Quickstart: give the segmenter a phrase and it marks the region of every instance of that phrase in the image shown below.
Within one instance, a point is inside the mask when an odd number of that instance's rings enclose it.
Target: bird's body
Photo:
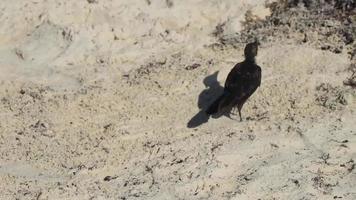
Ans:
[[[246,45],[245,51],[245,61],[242,62],[235,65],[228,75],[226,80],[223,94],[214,101],[206,111],[207,115],[213,115],[218,113],[222,113],[229,112],[233,107],[237,106],[239,112],[240,120],[242,120],[241,114],[241,110],[243,105],[246,101],[256,90],[260,86],[261,82],[261,68],[256,64],[254,59],[257,54],[257,42]]]

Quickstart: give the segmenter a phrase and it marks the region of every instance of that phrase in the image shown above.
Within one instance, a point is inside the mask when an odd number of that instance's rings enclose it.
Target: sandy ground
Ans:
[[[18,1],[2,0],[0,7],[0,189],[0,199],[211,199],[356,199],[356,90],[342,84],[350,75],[348,69],[352,61],[346,51],[336,53],[318,48],[311,42],[300,43],[303,34],[291,34],[287,37],[262,40],[257,62],[263,69],[262,85],[246,104],[243,110],[244,121],[239,123],[238,116],[207,119],[202,110],[220,93],[227,74],[234,64],[243,60],[243,48],[246,42],[223,46],[218,45],[219,26],[224,28],[224,36],[229,37],[242,30],[248,12],[261,21],[272,12],[264,6],[265,0],[244,1],[220,0],[191,1],[155,0],[105,1],[46,0]]]

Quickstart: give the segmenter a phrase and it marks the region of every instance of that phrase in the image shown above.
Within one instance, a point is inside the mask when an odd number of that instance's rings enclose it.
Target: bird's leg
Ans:
[[[242,104],[238,105],[238,109],[240,120],[241,123],[242,121],[242,117],[241,113],[242,105],[240,105]]]
[[[233,112],[234,108],[233,106],[231,109],[232,110],[226,109],[225,112],[225,116],[232,120],[236,120],[235,117],[231,117],[237,115]]]
[[[242,122],[241,110],[239,108],[238,110],[239,112],[240,122]]]
[[[235,107],[233,107],[230,112],[230,114],[235,116],[236,115],[235,111]]]
[[[232,113],[227,113],[226,116],[227,117],[232,120],[234,120],[231,116],[230,114]]]

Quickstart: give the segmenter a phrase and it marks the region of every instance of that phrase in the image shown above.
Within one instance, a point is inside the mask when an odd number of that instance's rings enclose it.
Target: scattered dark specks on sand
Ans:
[[[348,86],[355,87],[356,87],[356,71],[354,71],[351,76],[344,81],[343,84]]]
[[[22,60],[26,59],[24,57],[24,56],[23,52],[19,49],[16,49],[15,52],[15,54]]]
[[[355,169],[356,165],[353,159],[351,159],[351,160],[345,163],[340,165],[340,167],[342,167],[346,168],[349,173],[350,173]]]
[[[193,70],[201,66],[202,65],[198,63],[194,63],[194,64],[186,66],[185,69],[188,70]]]
[[[92,4],[93,3],[97,3],[97,1],[95,0],[87,0],[88,3]]]
[[[174,5],[172,0],[166,0],[167,7],[170,8],[174,6],[172,5]]]
[[[222,36],[224,32],[224,27],[226,24],[226,22],[222,23],[220,23],[215,27],[215,31],[213,33],[212,32],[213,36],[218,37]]]
[[[232,132],[226,135],[226,136],[230,138],[234,135],[236,134],[236,132]]]
[[[213,152],[220,147],[224,145],[221,143],[214,145],[213,146],[211,149],[212,153]]]
[[[341,48],[336,48],[332,51],[337,54],[343,53],[342,52]]]
[[[110,123],[106,125],[102,128],[104,128],[106,130],[112,126],[112,124]]]
[[[272,143],[270,143],[271,147],[275,149],[279,148],[280,147],[276,144]]]
[[[39,200],[42,194],[42,191],[41,191],[39,192],[38,192],[36,196],[36,200]]]
[[[330,159],[330,154],[328,153],[323,153],[320,158],[321,159],[322,159],[325,164],[328,164],[328,159]]]
[[[295,185],[299,187],[300,187],[300,184],[298,180],[294,179],[292,180]]]

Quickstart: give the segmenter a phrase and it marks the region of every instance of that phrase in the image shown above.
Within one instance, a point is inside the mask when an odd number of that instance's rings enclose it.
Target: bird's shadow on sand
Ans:
[[[187,125],[188,128],[195,128],[209,121],[209,117],[205,112],[209,105],[223,93],[224,88],[220,85],[218,81],[217,82],[218,71],[216,71],[216,72],[204,78],[203,82],[206,87],[206,89],[205,89],[200,93],[198,101],[198,107],[200,110],[195,116],[191,118]],[[212,117],[217,118],[221,116],[222,115],[217,115]]]

